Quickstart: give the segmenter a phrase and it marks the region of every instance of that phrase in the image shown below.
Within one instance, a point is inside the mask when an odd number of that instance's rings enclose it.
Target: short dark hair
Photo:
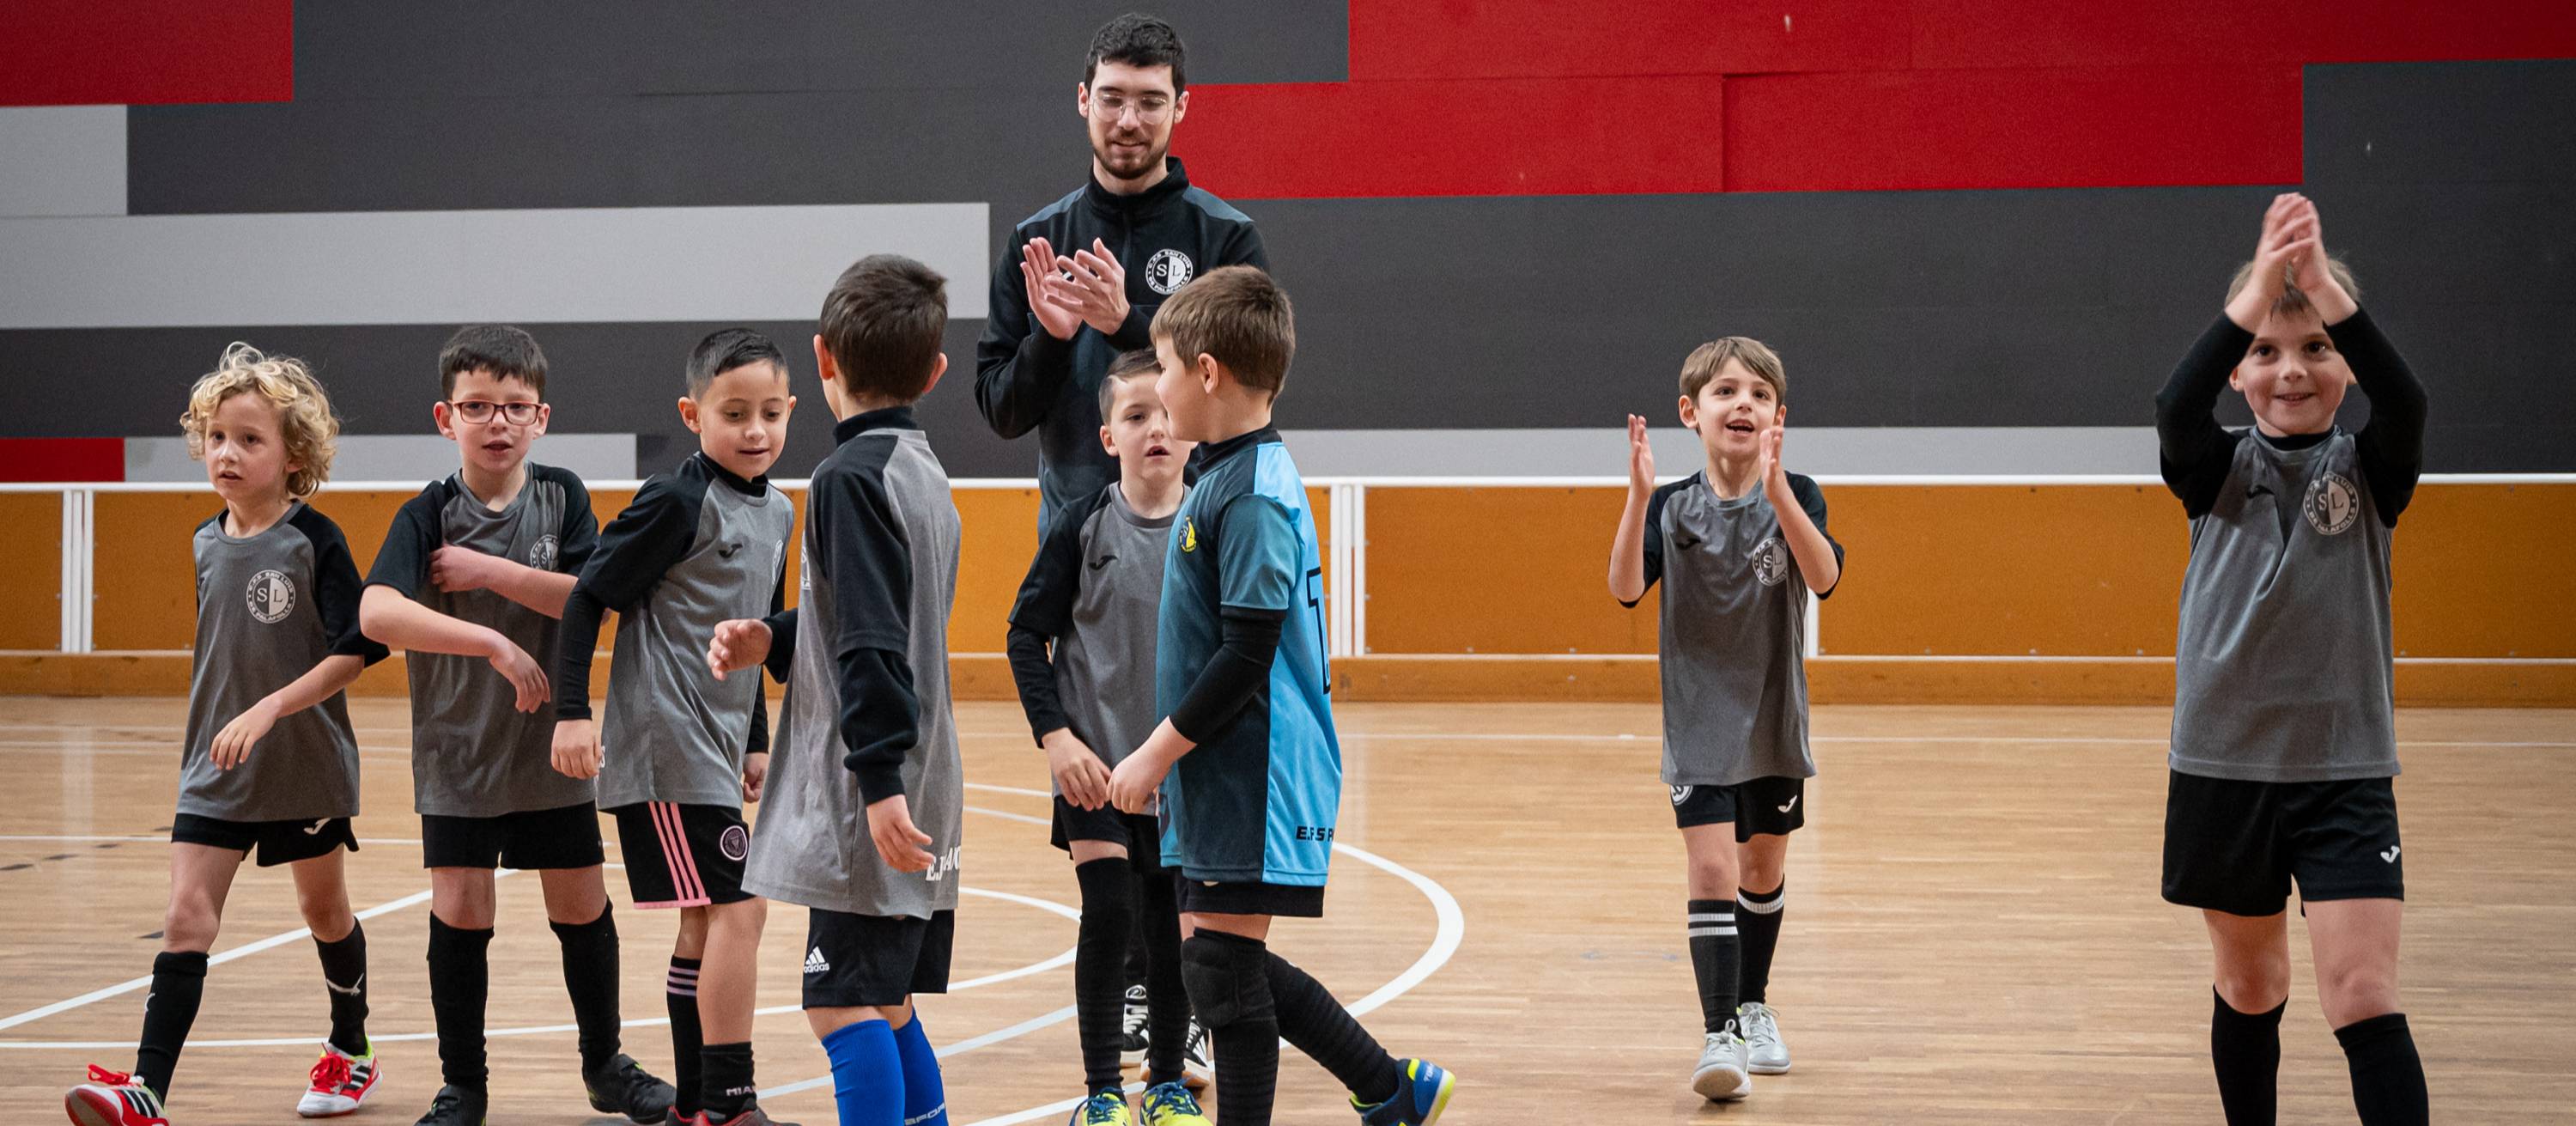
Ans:
[[[692,352],[686,370],[686,387],[691,398],[703,396],[716,377],[734,369],[756,363],[769,362],[777,365],[783,374],[787,369],[782,353],[769,338],[748,328],[737,327],[719,330],[703,338]]]
[[[1236,265],[1213,269],[1186,284],[1156,311],[1149,332],[1156,341],[1169,341],[1176,355],[1185,363],[1202,353],[1212,356],[1248,387],[1276,396],[1282,390],[1295,347],[1293,312],[1288,295],[1269,275],[1254,266]]]
[[[1170,67],[1175,95],[1185,90],[1185,47],[1176,30],[1161,18],[1131,11],[1112,20],[1097,30],[1087,53],[1084,82],[1087,87],[1093,80],[1098,66],[1103,60],[1140,68],[1166,66]]]
[[[470,325],[459,328],[443,346],[439,360],[442,397],[452,396],[458,375],[480,370],[497,379],[518,379],[525,383],[543,400],[549,364],[534,338],[524,330],[508,325]]]
[[[1153,376],[1159,373],[1159,361],[1154,351],[1149,348],[1126,351],[1115,357],[1104,373],[1099,390],[1099,411],[1105,423],[1113,408],[1118,385],[1128,380]]]
[[[925,393],[942,347],[948,316],[943,276],[922,263],[901,255],[877,254],[859,260],[840,275],[823,304],[819,329],[847,389],[909,402]]]

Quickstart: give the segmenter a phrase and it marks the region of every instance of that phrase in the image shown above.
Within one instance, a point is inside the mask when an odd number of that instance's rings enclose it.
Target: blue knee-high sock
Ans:
[[[893,1031],[880,1019],[846,1026],[823,1038],[822,1043],[831,1064],[840,1126],[902,1126],[905,1100],[904,1070]]]
[[[905,1126],[949,1126],[941,1069],[935,1051],[926,1036],[920,1016],[916,1009],[913,1019],[892,1033],[900,1058],[904,1089],[903,1112]]]

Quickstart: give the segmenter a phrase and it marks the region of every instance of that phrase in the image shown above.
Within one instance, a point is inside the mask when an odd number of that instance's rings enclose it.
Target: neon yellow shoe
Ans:
[[[1167,1082],[1147,1089],[1143,1098],[1146,1126],[1212,1126],[1186,1085],[1181,1082]]]
[[[1360,1104],[1355,1096],[1351,1102],[1367,1126],[1433,1126],[1442,1114],[1455,1091],[1457,1077],[1429,1061],[1413,1058],[1398,1060],[1401,1067],[1401,1082],[1394,1096],[1375,1106]]]
[[[1067,1126],[1134,1126],[1131,1111],[1122,1092],[1104,1091],[1092,1095],[1076,1106]]]

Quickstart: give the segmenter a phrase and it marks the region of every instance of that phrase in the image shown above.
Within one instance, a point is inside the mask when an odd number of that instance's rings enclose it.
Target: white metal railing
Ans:
[[[1325,489],[1330,499],[1325,530],[1329,545],[1328,575],[1335,587],[1329,606],[1328,643],[1332,657],[1368,654],[1368,572],[1367,495],[1370,489],[1431,488],[1564,488],[1625,486],[1624,476],[1500,477],[1318,477],[1307,478],[1308,486]],[[206,484],[195,482],[104,482],[96,483],[0,483],[0,494],[50,493],[61,497],[60,653],[93,653],[95,603],[94,574],[96,497],[103,493],[212,493]],[[1926,475],[1817,475],[1816,480],[1824,486],[1998,486],[2075,485],[2162,486],[2154,475],[2032,475],[2006,476]],[[2576,474],[2425,474],[2426,485],[2576,484]],[[425,481],[333,481],[323,492],[413,492],[425,486]],[[958,490],[1030,490],[1039,487],[1035,478],[960,478],[951,483]],[[1812,658],[1818,651],[1820,604],[1811,597],[1805,650]],[[641,486],[641,480],[600,480],[586,483],[594,490],[631,490]],[[808,479],[778,479],[780,488],[805,489]]]

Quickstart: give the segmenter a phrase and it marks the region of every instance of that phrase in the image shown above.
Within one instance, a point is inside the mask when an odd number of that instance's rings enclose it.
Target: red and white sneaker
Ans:
[[[306,1118],[330,1117],[348,1114],[359,1108],[379,1077],[371,1041],[364,1056],[349,1056],[326,1042],[321,1056],[310,1072],[310,1086],[297,1103],[297,1113]]]
[[[112,1071],[91,1064],[88,1068],[88,1081],[72,1088],[65,1095],[65,1105],[71,1121],[82,1126],[168,1126],[159,1096],[129,1073]]]

